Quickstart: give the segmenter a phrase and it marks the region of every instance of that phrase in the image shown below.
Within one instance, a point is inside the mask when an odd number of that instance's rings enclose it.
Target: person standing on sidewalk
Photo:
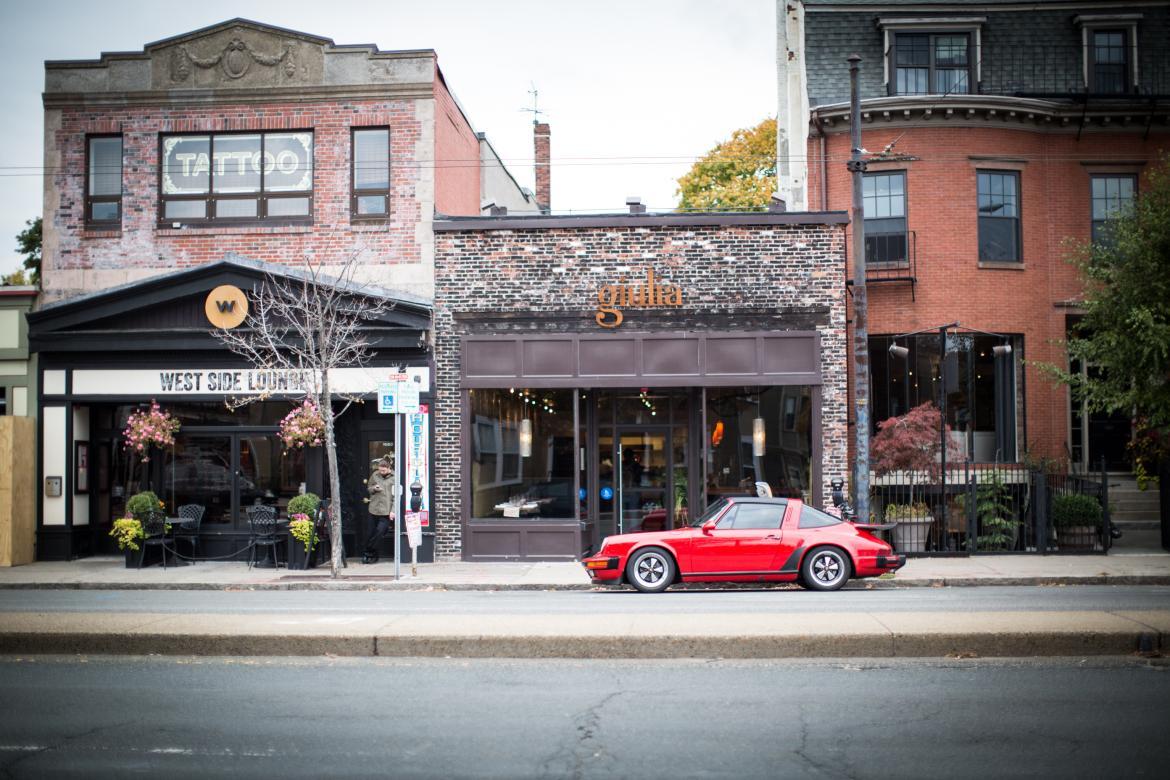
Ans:
[[[371,529],[365,544],[363,562],[367,564],[376,563],[379,558],[378,546],[396,520],[392,505],[394,477],[392,472],[393,464],[387,456],[378,461],[376,469],[367,480],[369,521]]]

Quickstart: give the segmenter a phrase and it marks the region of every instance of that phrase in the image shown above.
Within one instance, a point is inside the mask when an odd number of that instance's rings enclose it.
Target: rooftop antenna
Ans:
[[[539,117],[546,114],[538,108],[538,91],[534,84],[530,82],[531,89],[527,92],[532,96],[532,107],[521,108],[520,111],[527,112],[532,114],[534,124],[539,124]]]

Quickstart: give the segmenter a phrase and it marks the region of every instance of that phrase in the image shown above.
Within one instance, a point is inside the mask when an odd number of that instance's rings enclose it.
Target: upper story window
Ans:
[[[1021,260],[1021,242],[1019,196],[1019,174],[1012,171],[977,171],[979,261],[1017,262]]]
[[[313,133],[309,131],[277,132],[164,136],[162,140],[159,223],[220,222],[307,221],[311,219],[313,194]]]
[[[1128,91],[1128,75],[1129,71],[1127,30],[1091,30],[1091,42],[1089,47],[1090,65],[1089,70],[1090,80],[1089,91],[1096,93],[1124,93]]]
[[[907,234],[905,173],[900,171],[885,173],[867,173],[863,179],[863,207],[866,259],[867,263],[899,263],[907,261]]]
[[[896,32],[893,37],[892,54],[892,94],[901,95],[945,94],[965,94],[972,92],[974,59],[970,34],[961,32],[919,33]]]
[[[351,213],[354,218],[384,218],[389,215],[390,201],[390,136],[388,128],[353,129],[352,146],[352,180]]]
[[[85,210],[85,223],[97,227],[120,226],[122,212],[122,136],[92,136],[87,139],[87,164]]]
[[[1091,176],[1092,239],[1094,243],[1108,240],[1109,224],[1110,220],[1125,213],[1132,207],[1136,190],[1136,176],[1121,174],[1105,174]]]

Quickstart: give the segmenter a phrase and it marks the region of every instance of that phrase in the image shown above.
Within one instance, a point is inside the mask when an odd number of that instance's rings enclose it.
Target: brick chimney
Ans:
[[[534,122],[534,144],[536,201],[541,213],[549,213],[551,208],[550,147],[550,126],[546,123]]]

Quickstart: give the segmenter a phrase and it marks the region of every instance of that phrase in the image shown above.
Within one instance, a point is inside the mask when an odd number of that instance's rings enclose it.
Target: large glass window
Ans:
[[[710,388],[706,390],[706,434],[707,439],[706,494],[708,503],[726,495],[755,495],[755,481],[768,482],[774,496],[811,500],[812,470],[812,389],[806,385],[785,387]]]
[[[1090,50],[1091,60],[1090,74],[1091,78],[1090,91],[1098,93],[1123,93],[1128,91],[1128,60],[1127,33],[1123,30],[1092,30]]]
[[[945,352],[938,333],[898,338],[897,343],[909,350],[906,358],[890,354],[891,336],[870,337],[872,430],[876,434],[878,423],[903,414],[927,401],[941,407],[945,392],[946,418],[956,444],[976,462],[1012,461],[1016,458],[1017,419],[1022,419],[1022,402],[1016,382],[1016,365],[1023,355],[1023,338],[1011,337],[1012,353],[998,358],[992,349],[1003,342],[999,338],[967,333],[946,335]]]
[[[942,94],[965,94],[971,91],[971,76],[970,35],[963,33],[931,34],[924,33],[898,33],[895,37],[892,55],[894,76],[894,95]]]
[[[472,460],[470,464],[472,502],[471,516],[476,518],[569,519],[575,517],[574,456],[575,439],[572,390],[478,389],[471,392],[471,430]]]
[[[160,223],[287,220],[309,221],[312,213],[313,181],[313,132],[306,131],[166,136],[162,140],[162,167],[159,218]]]
[[[1110,174],[1091,176],[1092,230],[1092,239],[1095,243],[1108,240],[1109,221],[1125,213],[1132,207],[1136,189],[1136,176]]]
[[[863,179],[863,205],[866,259],[867,263],[901,263],[907,261],[907,233],[905,176],[904,172],[866,174]]]
[[[353,171],[351,211],[354,218],[384,218],[389,214],[390,188],[390,134],[387,128],[355,129],[353,133]]]
[[[122,208],[122,136],[95,136],[87,139],[87,163],[85,217],[87,223],[97,227],[120,226]]]
[[[1022,256],[1021,248],[1019,194],[1019,178],[1016,172],[978,171],[977,176],[979,255],[980,261],[1020,261]]]

